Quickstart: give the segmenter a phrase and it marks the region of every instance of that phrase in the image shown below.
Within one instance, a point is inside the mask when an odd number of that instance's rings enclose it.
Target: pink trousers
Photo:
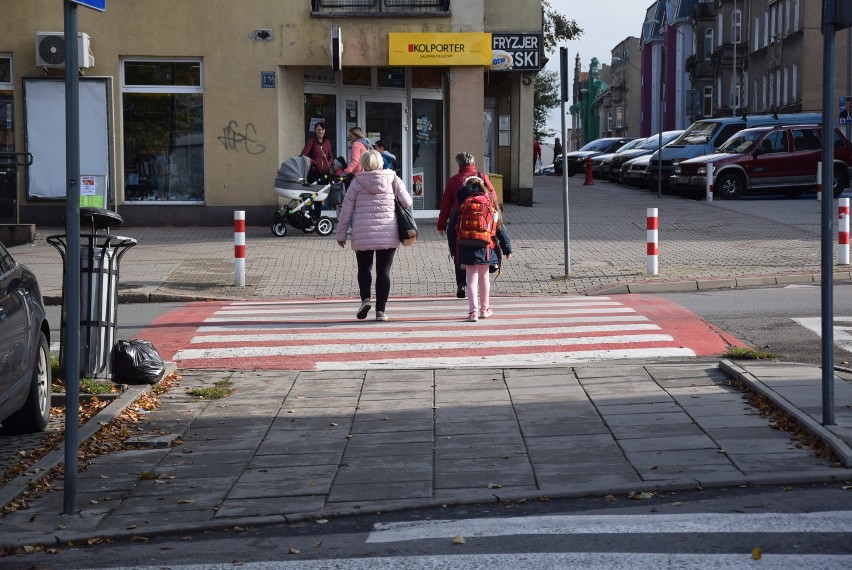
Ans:
[[[478,315],[481,310],[490,309],[490,292],[489,265],[485,264],[479,264],[475,265],[465,265],[467,297],[469,302],[469,312],[476,312]]]

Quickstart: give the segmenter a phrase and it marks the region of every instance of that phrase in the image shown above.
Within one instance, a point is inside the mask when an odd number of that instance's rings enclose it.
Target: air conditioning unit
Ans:
[[[65,40],[63,32],[37,32],[35,50],[37,67],[48,68],[61,68],[65,67],[66,53]],[[89,68],[94,66],[94,58],[91,52],[89,35],[85,33],[78,33],[78,68]]]

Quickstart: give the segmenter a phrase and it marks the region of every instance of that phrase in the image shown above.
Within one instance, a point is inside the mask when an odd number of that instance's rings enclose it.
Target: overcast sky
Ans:
[[[647,8],[653,4],[655,0],[600,0],[596,1],[578,0],[549,0],[552,8],[570,19],[574,19],[584,32],[580,39],[559,45],[568,47],[569,73],[573,74],[574,60],[579,51],[583,71],[588,69],[591,58],[596,57],[603,63],[610,64],[610,54],[613,47],[628,36],[639,37]],[[552,109],[547,126],[558,133],[561,129],[560,108]],[[550,71],[559,71],[559,52],[558,47],[556,52],[548,55],[550,59],[546,67]],[[566,118],[566,125],[570,129],[570,114]],[[547,138],[545,142],[552,143],[553,138]],[[573,77],[569,75],[569,86]]]

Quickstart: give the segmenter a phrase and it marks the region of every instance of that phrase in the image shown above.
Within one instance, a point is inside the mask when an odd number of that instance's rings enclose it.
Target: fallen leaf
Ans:
[[[503,487],[504,486],[500,483],[489,483],[488,486],[489,489],[498,489]]]
[[[751,554],[751,558],[754,560],[760,560],[762,557],[762,549],[760,548],[754,548]]]
[[[679,501],[670,503],[669,502],[670,506],[676,507],[681,506],[682,506],[683,503]]]
[[[177,500],[177,504],[193,504],[194,502],[194,500],[187,499]]]
[[[633,492],[628,493],[628,498],[635,500],[643,500],[653,498],[654,494],[650,492],[638,492],[640,493]]]
[[[604,498],[604,500],[608,501],[613,502],[618,500],[616,496],[609,494],[611,495],[606,495]]]
[[[459,535],[456,535],[452,540],[453,544],[457,544],[457,545],[461,544],[465,544],[466,542],[463,536]]]
[[[146,543],[150,540],[146,537],[142,536],[135,536],[130,539],[131,542],[142,543]]]
[[[321,547],[323,542],[321,538],[320,540],[312,545],[312,548],[317,549]]]
[[[300,550],[293,548],[289,548],[288,550],[288,554],[299,554],[300,552]]]
[[[318,524],[325,524],[329,522],[327,519],[317,519],[315,522]]]

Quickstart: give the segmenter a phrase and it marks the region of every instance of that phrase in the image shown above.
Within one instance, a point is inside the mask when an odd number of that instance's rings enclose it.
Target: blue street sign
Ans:
[[[106,5],[106,0],[70,0],[71,2],[90,8],[100,11],[105,11]]]

